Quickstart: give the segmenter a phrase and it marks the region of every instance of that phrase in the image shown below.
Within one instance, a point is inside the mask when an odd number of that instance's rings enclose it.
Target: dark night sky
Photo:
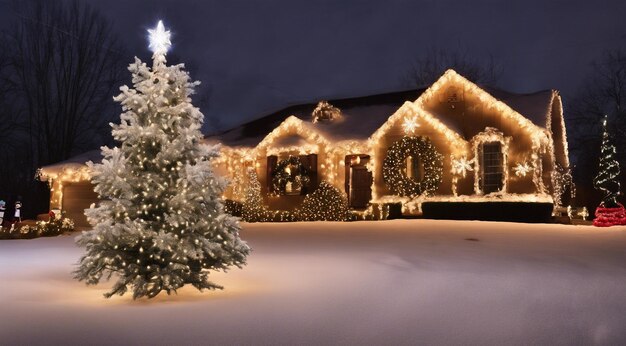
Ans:
[[[550,88],[560,89],[567,98],[573,95],[589,70],[589,64],[607,48],[626,47],[626,26],[622,23],[626,12],[626,1],[454,1],[448,0],[414,1],[398,0],[376,1],[371,0],[313,1],[278,0],[272,1],[221,1],[177,0],[140,1],[118,0],[82,0],[92,4],[114,23],[131,55],[148,58],[145,29],[153,26],[159,18],[174,32],[172,53],[195,67],[197,72],[193,77],[203,82],[203,88],[212,87],[211,107],[202,109],[205,114],[219,118],[225,128],[292,104],[320,99],[364,95],[406,89],[405,76],[416,58],[433,47],[467,50],[476,57],[485,57],[490,54],[504,67],[500,86],[510,91],[527,92]]]

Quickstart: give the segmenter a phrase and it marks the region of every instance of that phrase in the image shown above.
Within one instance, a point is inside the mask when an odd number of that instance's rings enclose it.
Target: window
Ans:
[[[482,169],[481,176],[481,189],[484,194],[501,191],[503,187],[503,163],[502,144],[499,142],[487,142],[482,144],[482,156],[480,165]]]
[[[419,159],[412,156],[408,156],[406,160],[406,164],[405,171],[407,177],[412,179],[416,181],[421,181],[423,177],[424,173],[424,167],[423,163]]]

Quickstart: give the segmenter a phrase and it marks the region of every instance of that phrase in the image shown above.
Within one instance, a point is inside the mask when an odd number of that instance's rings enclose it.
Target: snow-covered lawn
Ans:
[[[27,240],[0,241],[0,344],[220,344],[512,344],[626,344],[626,227],[605,229],[579,226],[424,220],[397,220],[383,222],[245,224],[242,236],[254,249],[247,267],[213,275],[214,281],[227,287],[223,291],[199,293],[192,288],[181,290],[177,296],[160,296],[152,300],[132,301],[129,297],[101,298],[109,284],[90,288],[71,279],[70,272],[82,251],[73,245],[73,236]]]

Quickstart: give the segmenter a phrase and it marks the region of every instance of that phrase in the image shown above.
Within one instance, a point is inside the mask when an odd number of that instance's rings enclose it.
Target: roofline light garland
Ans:
[[[556,163],[550,130],[539,127],[505,104],[452,70],[448,70],[416,100],[412,102],[406,102],[397,110],[365,141],[350,140],[331,142],[314,127],[293,115],[286,119],[266,136],[256,147],[234,148],[222,146],[222,155],[214,160],[215,165],[223,165],[233,178],[236,171],[249,167],[260,168],[263,156],[280,154],[286,151],[302,154],[316,153],[320,156],[320,171],[327,181],[336,186],[341,187],[343,183],[337,179],[343,176],[343,172],[339,172],[340,168],[346,169],[343,164],[345,155],[370,155],[367,167],[373,175],[372,201],[380,198],[376,181],[382,158],[378,157],[381,141],[389,131],[400,124],[410,122],[415,123],[409,130],[413,132],[424,125],[440,133],[446,138],[450,151],[449,155],[452,177],[452,193],[456,196],[456,181],[465,175],[460,172],[454,172],[454,161],[475,155],[469,162],[474,162],[474,176],[479,174],[476,137],[469,141],[465,140],[461,135],[447,126],[424,108],[424,104],[449,82],[453,81],[459,83],[472,92],[489,108],[495,109],[498,113],[514,122],[528,134],[532,143],[532,151],[530,163],[534,182],[537,188],[537,193],[544,193],[545,189],[541,175],[541,154],[548,150],[554,163]],[[155,35],[155,52],[167,52],[170,32],[165,30],[161,22],[150,33]],[[298,135],[309,143],[302,146],[291,146],[273,147],[274,143],[278,138],[290,135]],[[499,140],[504,142],[503,148],[505,160],[503,191],[506,191],[509,173],[507,167],[509,137]],[[565,160],[569,165],[563,115],[561,115],[562,137],[565,153]],[[553,92],[550,108],[554,102],[559,102],[558,106],[562,113],[562,101],[557,92]],[[89,179],[88,173],[77,173],[80,179]],[[60,179],[74,179],[65,174]],[[548,127],[553,119],[549,112]],[[47,179],[58,179],[51,176]],[[479,190],[476,185],[475,177],[475,190]]]

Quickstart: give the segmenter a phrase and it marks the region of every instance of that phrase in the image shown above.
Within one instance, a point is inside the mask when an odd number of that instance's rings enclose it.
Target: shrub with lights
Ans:
[[[598,175],[594,178],[593,183],[595,188],[605,193],[601,203],[597,208],[595,212],[594,226],[603,227],[618,225],[626,225],[626,211],[624,207],[617,199],[620,194],[620,184],[618,178],[620,174],[620,169],[619,164],[614,157],[616,153],[616,148],[611,142],[610,136],[607,129],[607,116],[603,120],[603,137]]]
[[[348,210],[348,203],[344,193],[326,181],[322,181],[314,192],[306,196],[301,206],[295,213],[297,221],[346,221],[349,215]]]
[[[50,219],[47,221],[38,221],[33,225],[19,223],[11,225],[11,227],[0,228],[1,238],[9,238],[18,239],[55,236],[74,231],[75,226],[73,220],[62,215],[63,214],[57,216],[52,212],[50,212]]]
[[[113,125],[113,137],[120,143],[119,147],[102,149],[104,157],[101,164],[89,164],[95,190],[103,201],[87,210],[86,214],[93,229],[77,238],[77,243],[87,248],[75,272],[75,278],[90,284],[98,284],[103,277],[108,279],[113,275],[117,280],[105,297],[125,294],[130,288],[134,298],[155,296],[164,291],[169,294],[189,283],[199,290],[223,288],[208,280],[210,270],[225,270],[232,266],[242,267],[245,263],[250,248],[240,239],[238,219],[224,212],[221,197],[227,182],[214,174],[210,161],[219,155],[219,147],[203,144],[200,130],[203,120],[203,114],[191,104],[191,97],[198,82],[191,82],[183,64],[167,67],[165,55],[170,44],[169,35],[160,21],[157,28],[150,31],[151,47],[154,53],[152,69],[138,59],[129,66],[135,88],[121,87],[121,94],[114,99],[122,104],[123,111],[120,125]]]
[[[396,142],[388,149],[387,154],[383,162],[382,172],[384,181],[392,192],[397,195],[413,197],[434,192],[442,181],[443,165],[443,156],[439,153],[431,142],[427,137],[415,136],[406,136]],[[419,180],[409,177],[406,172],[406,161],[409,156],[422,162],[424,169],[423,177]]]

